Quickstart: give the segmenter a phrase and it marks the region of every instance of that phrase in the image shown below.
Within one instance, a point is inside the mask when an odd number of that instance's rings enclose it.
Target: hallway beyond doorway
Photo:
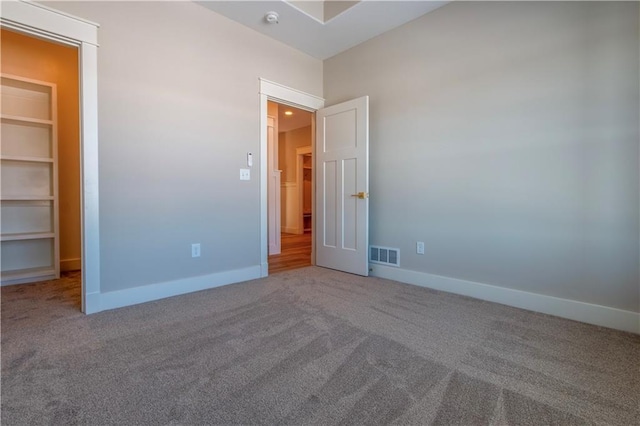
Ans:
[[[276,255],[272,255],[268,257],[269,265],[269,272],[270,274],[303,267],[311,265],[311,255],[312,237],[311,232],[306,232],[302,234],[296,234],[282,233],[281,238],[281,253]]]

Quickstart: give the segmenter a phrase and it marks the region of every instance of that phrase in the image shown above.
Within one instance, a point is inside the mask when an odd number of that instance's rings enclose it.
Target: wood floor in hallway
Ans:
[[[281,236],[281,253],[276,255],[269,256],[268,260],[269,264],[269,272],[270,274],[288,270],[295,269],[311,265],[311,249],[312,241],[311,232],[301,234],[289,234],[283,233]]]

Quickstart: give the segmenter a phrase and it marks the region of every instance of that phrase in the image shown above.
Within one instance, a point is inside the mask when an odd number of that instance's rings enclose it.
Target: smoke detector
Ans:
[[[270,24],[277,24],[279,21],[279,15],[278,13],[274,11],[269,11],[271,12],[266,13],[264,19],[265,17],[265,21]]]

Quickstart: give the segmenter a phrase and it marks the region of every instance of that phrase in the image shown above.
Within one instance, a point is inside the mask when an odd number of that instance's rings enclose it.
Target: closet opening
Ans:
[[[0,36],[2,55],[2,83],[1,87],[2,141],[0,148],[2,167],[1,225],[2,242],[1,281],[4,291],[18,291],[81,311],[82,303],[82,259],[80,125],[79,59],[78,48],[37,38],[2,28]]]
[[[314,224],[312,196],[314,171],[313,166],[313,113],[287,105],[269,101],[267,107],[267,166],[268,226],[269,274],[311,265],[313,222]]]

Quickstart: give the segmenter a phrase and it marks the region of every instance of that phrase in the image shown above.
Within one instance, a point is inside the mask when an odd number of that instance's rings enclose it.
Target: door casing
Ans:
[[[267,156],[267,163],[268,183],[267,187],[268,203],[268,223],[269,255],[279,254],[281,250],[281,190],[280,186],[281,172],[278,167],[278,133],[276,117],[267,116],[268,130],[267,139],[268,143]]]
[[[79,101],[80,113],[81,227],[82,284],[81,311],[88,314],[100,311],[100,262],[98,141],[97,52],[98,48],[97,37],[98,24],[63,13],[43,5],[30,2],[12,1],[2,3],[2,15],[0,19],[0,26],[26,35],[78,48],[79,61],[80,95]]]
[[[324,107],[325,99],[260,78],[259,82],[260,88],[259,94],[260,102],[260,166],[260,260],[262,277],[268,276],[268,204],[267,185],[268,181],[267,160],[268,146],[267,129],[267,101],[272,101],[281,104],[289,105],[307,111],[314,112]],[[315,265],[315,232],[312,230],[312,246],[311,263]],[[312,150],[315,149],[315,117],[312,117]],[[315,206],[311,208],[315,210]],[[315,225],[311,227],[315,229]]]

